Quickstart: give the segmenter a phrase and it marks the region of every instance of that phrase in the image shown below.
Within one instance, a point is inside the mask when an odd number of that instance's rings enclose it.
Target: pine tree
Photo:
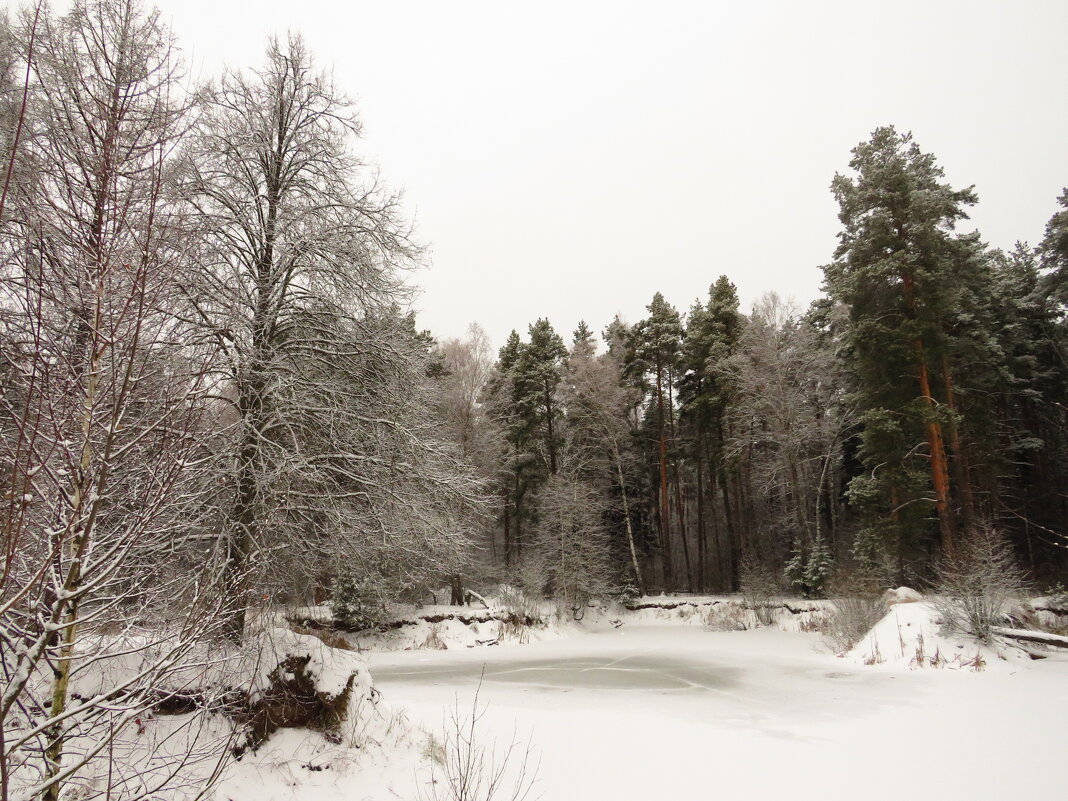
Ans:
[[[848,356],[864,421],[862,455],[871,473],[853,480],[852,499],[879,507],[883,515],[869,533],[879,530],[896,538],[899,562],[931,492],[944,551],[952,553],[958,526],[958,512],[952,504],[945,430],[953,415],[946,388],[952,386],[948,368],[946,321],[959,309],[958,282],[963,264],[974,254],[974,244],[951,235],[956,222],[966,218],[965,208],[977,202],[972,188],[956,190],[942,181],[943,175],[933,156],[922,152],[909,135],[888,127],[876,129],[870,140],[855,147],[850,165],[855,177],[838,174],[832,183],[842,225],[834,262],[824,268],[828,294],[850,309]]]
[[[515,378],[514,385],[516,402],[531,430],[531,437],[538,442],[538,452],[550,475],[557,473],[561,414],[556,397],[556,391],[562,376],[563,362],[567,352],[562,339],[555,331],[547,319],[542,318],[529,326],[529,343],[522,347],[514,370]]]
[[[672,397],[673,382],[680,366],[683,329],[680,316],[658,291],[647,308],[650,315],[633,329],[630,350],[632,354],[630,369],[649,377],[653,394],[650,409],[656,441],[657,487],[657,523],[663,555],[665,585],[674,586],[675,567],[673,557],[671,499],[669,481],[671,470],[669,463],[669,449],[674,443],[674,411]],[[685,532],[680,530],[682,540],[686,575],[690,576],[690,557]]]
[[[1039,249],[1043,268],[1048,272],[1045,282],[1047,294],[1060,305],[1062,314],[1068,306],[1068,186],[1057,199],[1061,210],[1053,215],[1047,224],[1044,237]]]
[[[484,402],[495,425],[502,430],[506,446],[501,479],[498,490],[502,500],[500,522],[503,533],[504,565],[509,568],[521,557],[523,527],[525,512],[523,502],[525,494],[524,468],[529,464],[525,456],[529,432],[516,404],[515,372],[523,347],[519,334],[513,329],[498,353],[498,359],[484,392]]]
[[[678,384],[681,429],[687,439],[686,450],[695,471],[695,491],[698,521],[698,563],[702,583],[707,580],[706,527],[711,529],[711,539],[721,571],[720,582],[730,588],[736,588],[740,545],[729,485],[729,470],[725,448],[726,416],[730,395],[728,383],[717,367],[733,354],[737,346],[741,328],[741,318],[735,286],[723,275],[709,289],[709,295],[705,304],[695,303],[688,315],[682,351],[682,368]],[[721,494],[723,514],[721,523],[715,499],[718,489]]]
[[[504,431],[509,448],[507,486],[501,488],[505,501],[501,520],[504,530],[506,566],[514,567],[522,560],[523,531],[536,522],[536,510],[530,501],[549,477],[557,472],[561,435],[562,411],[556,398],[567,350],[547,319],[540,319],[529,326],[530,342],[524,344],[514,329],[499,353],[495,374],[488,384],[487,393],[493,416]]]

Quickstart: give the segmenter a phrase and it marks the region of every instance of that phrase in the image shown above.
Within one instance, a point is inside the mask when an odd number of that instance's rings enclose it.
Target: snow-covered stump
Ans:
[[[340,742],[343,723],[355,721],[357,709],[372,698],[373,689],[364,659],[355,653],[330,647],[316,637],[298,634],[281,627],[264,632],[262,640],[252,649],[256,662],[250,666],[251,680],[246,702],[240,716],[246,727],[244,742],[234,751],[239,755],[247,749],[257,749],[276,731],[283,728],[303,728],[318,731],[332,741]]]

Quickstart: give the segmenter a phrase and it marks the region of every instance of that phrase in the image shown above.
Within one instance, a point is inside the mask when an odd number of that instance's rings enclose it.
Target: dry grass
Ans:
[[[743,631],[750,628],[749,616],[746,609],[737,603],[721,603],[711,606],[704,614],[704,625],[708,630],[721,632],[736,631]]]
[[[327,629],[314,629],[291,623],[289,625],[290,630],[297,634],[311,636],[316,638],[323,642],[326,646],[334,649],[348,651],[353,651],[357,650],[348,640],[343,633]]]
[[[448,646],[441,636],[441,631],[439,625],[433,624],[429,629],[423,642],[419,647],[420,649],[441,650],[447,650]]]

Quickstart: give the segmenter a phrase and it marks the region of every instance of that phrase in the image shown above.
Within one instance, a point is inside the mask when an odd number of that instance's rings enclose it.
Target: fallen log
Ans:
[[[1058,648],[1068,649],[1068,637],[1027,630],[996,627],[991,630],[1000,636],[1024,642],[1035,643]]]

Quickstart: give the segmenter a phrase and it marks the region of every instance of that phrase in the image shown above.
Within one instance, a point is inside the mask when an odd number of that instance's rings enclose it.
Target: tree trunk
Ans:
[[[935,504],[939,522],[943,551],[948,557],[952,557],[955,551],[956,529],[956,520],[950,505],[950,484],[946,454],[941,426],[935,419],[929,419],[926,424],[928,445],[930,452],[932,479],[935,496]],[[915,340],[914,345],[918,354],[919,382],[921,394],[932,411],[936,404],[931,392],[927,367],[923,355],[923,348],[921,340]]]
[[[659,524],[663,554],[663,568],[665,589],[673,589],[673,571],[670,535],[670,500],[668,492],[667,448],[663,388],[663,370],[658,366],[656,372],[656,383],[658,414],[658,449],[659,489],[658,504]]]
[[[679,526],[678,530],[682,546],[685,575],[688,589],[692,591],[693,585],[692,563],[685,517],[685,508],[681,488],[680,470],[676,456],[672,464],[672,475],[673,479],[677,518]],[[673,380],[669,372],[668,389],[668,401],[667,405],[670,439],[677,455],[677,441],[675,421],[674,417]]]
[[[549,457],[550,474],[554,476],[557,472],[557,460],[554,431],[553,422],[554,412],[553,414],[552,393],[551,387],[545,386],[545,405],[547,417],[547,449]]]
[[[951,371],[947,356],[943,353],[942,364],[942,374],[946,395],[946,403],[954,417],[948,428],[952,457],[953,477],[961,497],[961,522],[966,532],[970,530],[974,522],[976,509],[967,456],[962,446],[957,421],[957,408]]]
[[[642,595],[646,594],[646,589],[638,559],[634,535],[629,508],[621,457],[617,444],[613,440],[612,447],[613,459],[616,467],[620,490],[629,548],[632,563],[638,588]]]
[[[707,552],[706,531],[704,511],[703,457],[697,453],[696,458],[696,493],[697,515],[698,557],[698,565],[699,591],[703,592],[707,590]]]
[[[726,562],[730,549],[724,547],[723,538],[723,531],[720,526],[715,506],[715,500],[717,488],[717,482],[719,471],[711,456],[707,436],[704,442],[706,460],[709,470],[708,481],[709,501],[711,508],[711,514],[714,542],[716,547],[718,583],[720,588],[729,586],[730,572],[725,572]],[[725,514],[729,514],[729,510],[725,510]],[[724,497],[726,500],[726,494],[724,490]],[[730,524],[725,522],[725,526]]]
[[[931,416],[926,422],[927,439],[930,453],[932,480],[943,551],[946,556],[952,557],[955,551],[956,523],[950,504],[950,485],[945,447],[941,425]],[[922,338],[918,337],[913,340],[913,347],[916,354],[920,392],[932,414],[937,404],[931,392],[925,349]],[[902,276],[906,302],[911,318],[916,319],[917,306],[915,296],[915,283],[911,272],[905,271]]]

